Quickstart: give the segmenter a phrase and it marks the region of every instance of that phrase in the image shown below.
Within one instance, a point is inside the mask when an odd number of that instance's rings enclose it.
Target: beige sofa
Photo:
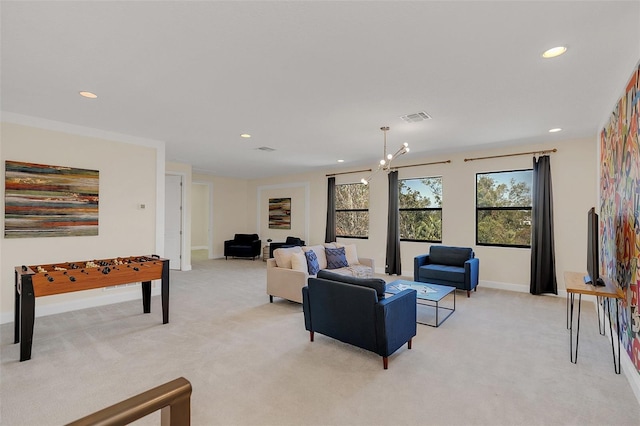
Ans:
[[[358,258],[355,249],[355,245],[343,245],[336,243],[329,244],[281,249],[274,250],[274,258],[267,259],[267,287],[266,291],[272,303],[274,296],[296,302],[302,303],[302,288],[307,285],[307,281],[310,275],[307,268],[306,259],[303,264],[304,252],[313,250],[317,257],[320,269],[326,269],[328,265],[324,251],[326,245],[330,248],[345,247],[348,266],[336,269],[331,269],[332,272],[361,277],[371,277],[375,271],[373,258]]]

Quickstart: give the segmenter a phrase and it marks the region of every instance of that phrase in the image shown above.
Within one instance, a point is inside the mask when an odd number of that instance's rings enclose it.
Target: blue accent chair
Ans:
[[[405,290],[388,298],[384,297],[385,281],[381,279],[352,277],[321,270],[317,278],[309,277],[307,285],[302,290],[305,327],[310,333],[310,341],[313,342],[315,332],[373,352],[383,357],[383,368],[388,369],[388,357],[405,344],[411,349],[412,338],[416,335],[416,290]]]
[[[470,290],[477,291],[479,275],[479,259],[476,258],[472,249],[467,247],[459,247],[436,245],[430,247],[429,254],[422,255],[414,257],[414,281],[444,285],[467,291],[467,296],[470,297]]]

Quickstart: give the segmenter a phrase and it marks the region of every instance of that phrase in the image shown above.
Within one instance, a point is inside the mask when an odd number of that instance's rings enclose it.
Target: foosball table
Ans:
[[[39,297],[132,283],[141,282],[143,307],[143,313],[151,313],[151,280],[161,279],[161,291],[163,324],[169,323],[169,260],[152,255],[98,260],[61,263],[44,265],[15,267],[15,328],[14,343],[20,343],[20,361],[30,360],[31,354],[35,314],[35,298]]]

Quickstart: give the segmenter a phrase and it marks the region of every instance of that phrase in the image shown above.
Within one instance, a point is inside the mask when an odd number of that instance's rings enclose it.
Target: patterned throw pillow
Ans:
[[[326,248],[325,250],[327,261],[327,269],[337,269],[348,266],[348,261],[347,263],[345,252],[345,247],[339,248]]]
[[[308,271],[309,275],[316,275],[320,269],[317,257],[314,251],[312,250],[305,252],[305,254],[307,261]]]

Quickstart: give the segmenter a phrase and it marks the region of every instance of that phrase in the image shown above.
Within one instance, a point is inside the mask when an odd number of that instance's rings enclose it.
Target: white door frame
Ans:
[[[182,209],[181,210],[181,227],[182,231],[180,239],[180,270],[187,271],[191,269],[190,266],[186,262],[186,255],[185,257],[184,252],[186,245],[186,237],[185,226],[187,218],[186,217],[187,212],[191,210],[186,208],[186,191],[184,185],[186,181],[186,174],[181,172],[168,171],[164,175],[169,175],[180,176],[182,181],[181,200]]]

